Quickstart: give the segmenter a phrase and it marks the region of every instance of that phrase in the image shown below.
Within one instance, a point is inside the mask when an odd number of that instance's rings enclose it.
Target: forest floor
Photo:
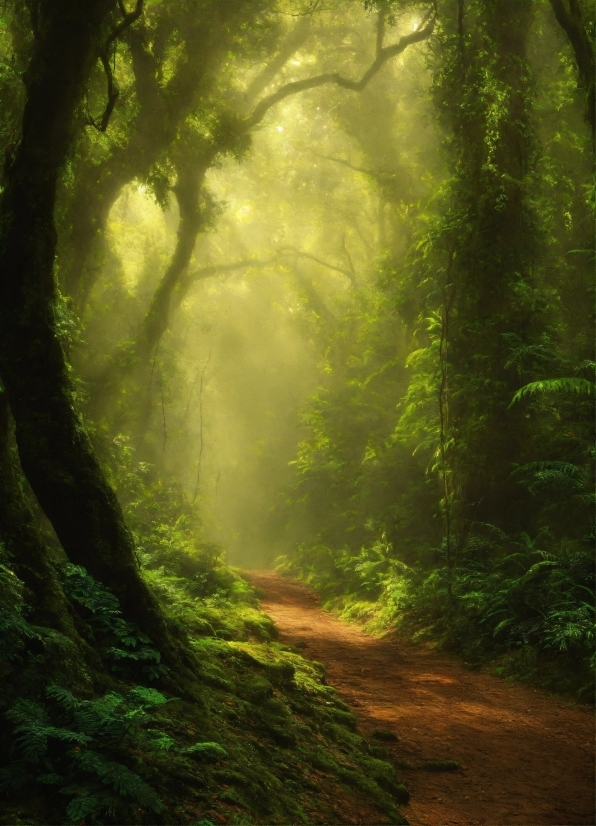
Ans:
[[[395,764],[419,765],[428,760],[456,760],[462,765],[458,771],[439,773],[400,768],[400,772],[411,793],[411,803],[401,808],[412,826],[503,826],[548,824],[554,826],[588,826],[594,822],[594,721],[590,708],[576,706],[527,686],[506,682],[486,673],[469,671],[456,659],[395,637],[375,638],[321,608],[318,596],[306,586],[269,571],[246,571],[246,578],[263,592],[262,607],[281,630],[280,641],[298,647],[305,656],[325,664],[327,681],[351,708],[363,733],[379,730],[394,732],[399,742],[384,742]],[[345,822],[370,824],[374,821],[349,817]]]

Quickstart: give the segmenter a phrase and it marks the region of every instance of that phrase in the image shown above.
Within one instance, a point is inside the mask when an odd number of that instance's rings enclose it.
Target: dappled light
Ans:
[[[166,824],[459,824],[593,824],[587,705],[594,700],[594,8],[583,0],[19,0],[4,0],[0,14],[0,440],[0,824]]]

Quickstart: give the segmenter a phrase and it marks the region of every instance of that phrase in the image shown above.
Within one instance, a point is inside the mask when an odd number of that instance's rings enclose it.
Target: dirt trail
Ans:
[[[522,685],[513,685],[486,674],[468,671],[456,660],[400,642],[374,639],[321,609],[317,595],[304,586],[268,571],[249,571],[246,576],[266,594],[261,605],[279,627],[282,641],[299,646],[307,657],[323,662],[327,669],[327,681],[352,708],[363,731],[381,728],[395,733],[400,740],[389,748],[394,759],[414,763],[430,759],[455,759],[463,766],[457,772],[436,774],[420,771],[401,772],[412,796],[410,804],[402,809],[412,826],[499,826],[520,825],[587,826],[594,823],[594,724],[591,709],[574,706]]]

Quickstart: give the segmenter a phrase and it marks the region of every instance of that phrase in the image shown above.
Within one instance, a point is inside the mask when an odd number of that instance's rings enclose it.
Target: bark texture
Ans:
[[[594,40],[589,33],[579,0],[569,0],[568,4],[563,0],[550,0],[551,6],[558,22],[565,32],[573,50],[578,70],[580,86],[584,89],[586,97],[586,117],[592,132],[592,141],[594,142],[596,130],[596,66],[594,46]]]
[[[34,603],[33,621],[57,629],[73,640],[80,642],[67,606],[66,600],[48,548],[41,535],[32,512],[21,488],[11,437],[10,414],[6,393],[1,388],[0,393],[0,538],[13,564],[16,573],[33,595]]]
[[[111,0],[50,0],[39,4],[39,23],[32,59],[25,77],[26,97],[20,142],[6,176],[6,187],[0,207],[0,370],[16,426],[16,437],[22,469],[70,560],[87,568],[90,573],[118,594],[125,614],[136,622],[166,650],[169,638],[165,622],[155,600],[139,574],[132,536],[127,528],[116,496],[107,482],[75,406],[75,393],[57,330],[56,317],[57,294],[54,276],[55,237],[54,208],[58,176],[68,153],[77,108],[96,53],[95,44],[112,6]]]
[[[464,537],[470,522],[488,523],[512,530],[519,528],[521,493],[510,476],[514,461],[522,462],[529,446],[529,422],[519,410],[508,408],[521,379],[509,359],[513,340],[528,346],[542,332],[541,305],[535,300],[533,270],[540,254],[527,185],[538,153],[531,113],[531,87],[526,48],[533,17],[532,0],[479,0],[466,6],[466,16],[458,21],[458,32],[449,40],[446,67],[437,84],[437,99],[454,137],[454,172],[451,213],[445,224],[442,359],[444,370],[441,394],[442,431],[450,443],[445,462],[450,466],[450,497],[461,519],[460,534]]]

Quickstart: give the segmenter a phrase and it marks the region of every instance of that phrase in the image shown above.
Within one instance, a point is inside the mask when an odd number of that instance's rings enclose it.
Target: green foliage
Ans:
[[[592,169],[589,138],[577,106],[574,65],[552,28],[546,4],[532,9],[530,2],[472,0],[462,6],[461,31],[452,20],[440,18],[430,61],[433,71],[432,95],[444,139],[443,168],[435,173],[428,200],[418,205],[405,258],[389,250],[380,267],[382,298],[356,296],[356,305],[333,333],[319,392],[304,412],[307,433],[295,461],[296,481],[290,508],[301,527],[295,534],[295,548],[281,560],[282,568],[318,587],[331,607],[375,633],[399,624],[414,636],[433,636],[474,663],[493,658],[503,670],[561,690],[587,693],[594,653],[594,581],[591,566],[594,508],[592,275],[588,261],[593,243],[587,181]],[[390,324],[407,328],[403,342],[389,356]],[[336,347],[348,329],[352,346]]]
[[[223,597],[251,601],[246,583],[224,563],[224,549],[213,542],[206,542],[196,512],[177,479],[162,479],[155,466],[146,462],[139,462],[130,438],[119,433],[116,437],[101,439],[102,452],[112,471],[114,484],[123,503],[129,524],[134,532],[139,560],[146,571],[164,574],[164,589],[167,577],[183,581],[188,594],[198,598]],[[160,579],[157,575],[154,580],[157,585]]]
[[[421,633],[439,635],[448,644],[461,650],[469,661],[479,661],[488,654],[493,657],[528,650],[539,653],[532,671],[525,675],[522,667],[521,676],[528,676],[547,686],[585,694],[592,682],[595,643],[594,602],[595,583],[591,542],[566,544],[552,551],[543,550],[540,545],[553,545],[545,534],[533,541],[525,534],[513,543],[504,537],[479,534],[469,539],[463,558],[454,569],[438,568],[425,577],[420,571],[413,592],[408,622]],[[510,666],[515,674],[515,657]],[[503,553],[504,545],[510,552]]]
[[[346,583],[357,565],[367,569],[370,589],[374,591],[375,569],[382,544],[398,547],[407,560],[417,544],[433,538],[436,528],[431,520],[421,520],[419,515],[432,509],[432,491],[425,481],[424,472],[428,456],[415,451],[417,434],[396,432],[396,421],[401,410],[411,411],[415,405],[413,390],[403,397],[408,385],[407,366],[399,363],[403,353],[403,331],[389,296],[371,291],[358,294],[356,306],[331,331],[328,354],[318,394],[311,399],[303,414],[303,425],[307,437],[300,443],[295,461],[294,489],[289,492],[286,514],[290,535],[296,535],[300,549],[297,553],[321,581],[326,575],[330,582],[338,571]],[[308,526],[308,539],[304,539],[304,526]]]
[[[66,595],[88,611],[91,624],[101,633],[105,644],[104,654],[111,662],[113,671],[124,673],[128,667],[140,664],[142,672],[151,680],[158,678],[167,672],[167,667],[161,664],[161,653],[151,645],[151,640],[131,623],[124,619],[117,598],[82,567],[69,564],[64,571],[63,585]]]
[[[64,813],[71,824],[88,818],[93,822],[122,822],[141,806],[156,814],[165,810],[165,806],[151,787],[121,760],[126,757],[126,747],[138,737],[142,729],[153,719],[148,709],[166,703],[166,698],[156,690],[139,686],[123,694],[112,692],[94,700],[78,700],[67,690],[55,684],[46,688],[44,703],[21,699],[4,715],[12,725],[13,736],[10,763],[0,770],[0,790],[9,791],[25,786],[31,789],[34,784],[51,787],[66,798]]]
[[[368,744],[356,733],[355,718],[323,679],[324,667],[306,660],[288,647],[271,642],[273,624],[259,612],[247,582],[242,593],[217,593],[206,599],[194,595],[191,581],[155,570],[147,572],[171,621],[184,622],[195,653],[192,701],[173,700],[151,687],[118,682],[111,691],[83,700],[65,688],[51,684],[40,697],[18,699],[6,713],[3,737],[8,749],[0,773],[8,813],[42,810],[45,823],[152,823],[173,819],[189,822],[224,816],[247,824],[275,821],[309,822],[302,804],[326,822],[336,817],[320,793],[319,781],[326,776],[349,799],[352,794],[365,796],[395,823],[404,822],[394,805],[408,796],[388,762],[368,758]],[[134,628],[121,626],[119,606],[114,596],[79,568],[68,568],[65,585],[81,616],[80,631],[87,636],[86,623],[94,633],[94,649],[111,663],[114,638],[125,648],[124,633],[143,644]],[[316,784],[311,776],[316,767]]]
[[[7,564],[2,544],[0,543],[0,587],[2,594],[2,602],[0,606],[0,662],[21,662],[27,650],[27,644],[41,639],[38,631],[27,622],[26,615],[26,607],[23,594],[23,584]]]
[[[210,742],[193,744],[185,750],[185,754],[192,756],[196,760],[200,762],[208,762],[210,763],[219,761],[228,757],[226,750],[216,743]]]
[[[545,393],[564,393],[587,394],[594,396],[595,387],[594,383],[582,378],[576,377],[571,378],[562,378],[538,381],[529,383],[518,390],[513,397],[511,404],[519,401],[526,396]]]

